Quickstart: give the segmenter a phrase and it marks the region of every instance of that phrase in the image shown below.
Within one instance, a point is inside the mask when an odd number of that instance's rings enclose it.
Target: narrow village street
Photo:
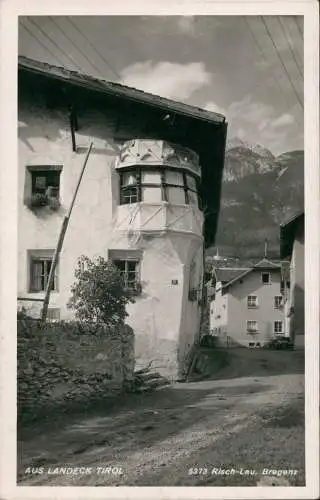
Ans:
[[[25,427],[21,434],[19,444],[18,481],[20,485],[42,485],[113,486],[128,485],[145,486],[224,485],[228,486],[255,485],[261,481],[263,468],[298,471],[276,479],[271,472],[264,476],[264,480],[280,485],[304,485],[304,378],[300,370],[293,369],[291,373],[283,373],[266,376],[251,376],[179,383],[148,393],[128,396],[111,404],[106,403],[86,414],[52,419],[49,423]],[[235,468],[235,472],[229,476],[217,471],[221,469]],[[70,469],[61,470],[62,466]]]

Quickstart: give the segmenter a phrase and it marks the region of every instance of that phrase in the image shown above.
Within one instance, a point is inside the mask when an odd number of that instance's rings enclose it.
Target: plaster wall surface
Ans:
[[[217,290],[215,294],[215,300],[211,301],[210,308],[210,329],[213,334],[217,335],[223,331],[227,331],[228,317],[228,294],[222,294],[221,283],[217,282]]]
[[[114,124],[117,117],[90,110],[81,116],[80,128],[76,134],[77,152],[72,151],[69,121],[63,111],[46,109],[48,108],[23,100],[19,104],[19,191],[18,294],[20,298],[37,299],[45,297],[43,292],[29,293],[29,252],[33,250],[55,250],[62,222],[71,202],[89,143],[94,143],[75,203],[60,257],[58,269],[58,290],[51,293],[49,308],[59,308],[61,319],[72,319],[75,315],[67,307],[76,264],[80,255],[108,257],[109,250],[119,249],[130,250],[142,250],[141,269],[142,294],[136,298],[135,304],[128,305],[129,321],[135,332],[136,365],[145,365],[151,361],[169,376],[175,377],[182,364],[181,353],[186,353],[197,333],[200,317],[200,309],[197,304],[188,300],[188,290],[189,270],[192,259],[196,260],[196,274],[200,283],[203,270],[202,253],[202,232],[203,216],[199,210],[186,205],[146,204],[119,205],[119,176],[115,168],[115,163],[121,144],[114,139]],[[44,166],[53,165],[62,167],[60,181],[60,207],[56,212],[47,207],[33,211],[25,204],[31,189],[31,175],[27,166]],[[40,314],[41,302],[22,301],[35,317]],[[135,210],[137,217],[132,217]]]
[[[284,330],[284,312],[283,308],[275,309],[274,300],[274,296],[280,296],[280,289],[281,279],[280,270],[270,270],[270,284],[263,284],[261,278],[261,270],[257,270],[252,272],[240,281],[233,285],[228,291],[228,335],[239,344],[244,345],[248,345],[252,342],[257,342],[264,343],[274,337],[274,321],[282,321]],[[248,308],[247,301],[248,295],[256,295],[258,299],[258,308]],[[247,333],[247,320],[257,321],[258,333]]]

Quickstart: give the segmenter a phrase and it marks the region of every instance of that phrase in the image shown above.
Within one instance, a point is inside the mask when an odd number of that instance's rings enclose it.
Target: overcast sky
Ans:
[[[165,16],[150,16],[32,17],[20,17],[19,38],[19,54],[35,59],[81,71],[193,105],[222,113],[226,116],[229,124],[228,136],[263,145],[275,154],[303,148],[303,18],[289,16],[246,16],[199,16],[195,17]]]

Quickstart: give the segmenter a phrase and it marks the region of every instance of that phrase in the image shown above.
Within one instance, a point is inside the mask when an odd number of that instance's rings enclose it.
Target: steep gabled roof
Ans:
[[[224,163],[227,128],[227,124],[224,116],[203,109],[148,93],[141,90],[110,82],[87,75],[20,56],[18,62],[18,89],[29,89],[33,93],[32,98],[37,99],[38,91],[50,93],[53,97],[57,88],[63,89],[68,96],[77,103],[88,108],[93,101],[99,109],[108,112],[109,103],[125,108],[123,113],[126,119],[136,120],[134,113],[137,109],[141,110],[150,117],[150,127],[154,133],[153,139],[159,139],[179,144],[195,151],[199,157],[201,166],[201,178],[200,191],[205,211],[204,230],[204,239],[206,248],[214,244],[220,207],[222,176]],[[170,120],[165,120],[167,114],[174,118],[172,126]]]
[[[304,218],[305,216],[304,212],[295,215],[289,219],[288,219],[280,225],[280,250],[281,258],[285,258],[291,256],[292,252],[295,235],[296,230],[299,224],[304,222]]]
[[[281,271],[281,264],[276,263],[264,258],[252,267],[253,268],[248,269],[234,278],[223,286],[223,291],[225,291],[238,282],[243,279],[247,277],[248,275],[257,270],[263,271],[264,270],[266,271],[277,270]]]
[[[142,90],[94,77],[90,75],[52,65],[41,61],[33,60],[23,56],[19,56],[18,61],[19,68],[45,75],[79,86],[85,87],[94,91],[118,97],[124,97],[131,100],[162,108],[168,111],[180,113],[194,118],[219,124],[225,122],[225,118],[223,115],[200,108],[142,91]]]

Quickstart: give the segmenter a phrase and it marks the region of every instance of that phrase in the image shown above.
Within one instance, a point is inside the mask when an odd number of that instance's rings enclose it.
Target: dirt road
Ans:
[[[301,373],[268,376],[246,377],[175,384],[149,394],[131,395],[114,406],[102,408],[89,414],[66,419],[42,426],[30,427],[24,431],[18,446],[18,482],[23,485],[61,485],[94,486],[129,485],[144,486],[225,485],[236,486],[257,484],[261,479],[279,484],[304,485],[304,381]],[[263,469],[282,470],[294,470],[275,479],[274,473],[263,474]],[[230,475],[221,472],[230,469]]]

